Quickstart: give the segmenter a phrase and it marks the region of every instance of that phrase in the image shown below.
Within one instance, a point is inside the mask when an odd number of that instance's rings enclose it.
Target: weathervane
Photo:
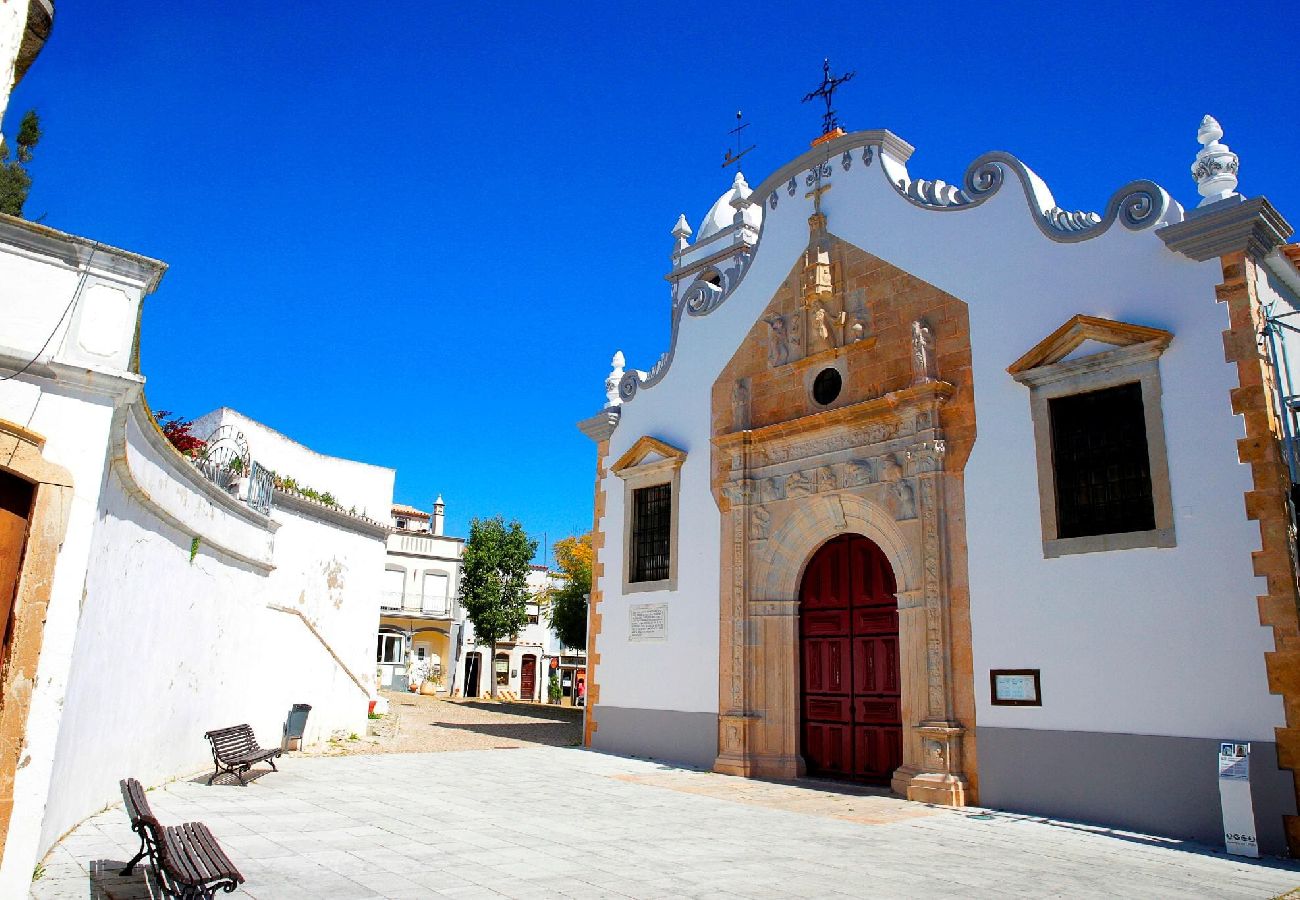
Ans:
[[[838,86],[850,80],[855,76],[856,72],[852,71],[838,77],[832,77],[828,59],[824,59],[823,69],[824,73],[823,81],[817,90],[809,93],[802,98],[802,102],[808,102],[817,97],[823,98],[826,106],[826,111],[823,118],[823,134],[830,134],[839,127],[835,117],[835,111],[832,107],[832,96]]]
[[[752,145],[742,150],[741,148],[743,128],[747,128],[749,123],[742,122],[743,115],[741,111],[736,112],[737,127],[731,130],[729,134],[736,134],[736,151],[734,155],[730,149],[726,151],[722,165],[723,169],[732,163],[736,163],[746,154],[752,150],[755,149],[756,145]]]

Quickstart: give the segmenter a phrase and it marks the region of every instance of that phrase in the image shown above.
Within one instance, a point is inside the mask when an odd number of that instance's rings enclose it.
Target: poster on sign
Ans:
[[[1218,758],[1218,777],[1226,851],[1230,854],[1256,858],[1260,856],[1257,839],[1249,777],[1250,744],[1245,742],[1225,741],[1220,743]]]

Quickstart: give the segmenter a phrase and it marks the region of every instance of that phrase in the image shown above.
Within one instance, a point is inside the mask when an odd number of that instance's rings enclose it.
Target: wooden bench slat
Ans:
[[[231,891],[246,880],[222,849],[209,828],[203,823],[195,822],[163,828],[153,815],[142,785],[136,779],[125,779],[120,782],[126,810],[134,831],[141,835],[142,847],[121,874],[128,877],[137,864],[147,853],[166,895],[210,897],[218,889]]]

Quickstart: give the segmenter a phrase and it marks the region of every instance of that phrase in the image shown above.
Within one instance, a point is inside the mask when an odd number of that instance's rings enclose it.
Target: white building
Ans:
[[[559,586],[559,576],[550,572],[546,566],[532,565],[527,580],[531,597],[527,607],[529,623],[510,640],[498,641],[494,658],[490,645],[478,646],[475,641],[473,623],[465,619],[465,651],[456,670],[455,685],[457,694],[467,698],[492,696],[491,678],[495,678],[498,694],[505,693],[522,700],[546,702],[548,696],[547,691],[551,659],[560,660],[561,650],[558,639],[545,620],[544,598],[547,590]]]
[[[708,212],[692,243],[684,216],[673,231],[670,346],[661,358],[626,371],[618,354],[605,409],[580,425],[598,445],[595,578],[590,629],[591,686],[586,738],[591,747],[687,761],[725,773],[784,778],[810,773],[879,782],[916,801],[1001,807],[1222,842],[1216,759],[1220,741],[1250,742],[1253,807],[1262,848],[1300,853],[1293,770],[1300,758],[1300,654],[1289,464],[1290,394],[1260,333],[1300,306],[1300,247],[1283,245],[1291,229],[1264,199],[1236,195],[1237,159],[1207,116],[1194,166],[1202,205],[1186,210],[1158,184],[1136,180],[1119,189],[1099,213],[1065,211],[1027,166],[1005,153],[984,154],[954,183],[922,179],[907,167],[912,147],[889,131],[832,132],[751,188],[740,175]]]
[[[402,504],[391,507],[391,530],[388,536],[378,633],[376,643],[376,666],[381,688],[406,691],[409,681],[425,676],[435,683],[440,694],[448,692],[462,642],[463,614],[458,600],[464,539],[444,535],[445,505],[440,495],[434,503],[432,514]]]

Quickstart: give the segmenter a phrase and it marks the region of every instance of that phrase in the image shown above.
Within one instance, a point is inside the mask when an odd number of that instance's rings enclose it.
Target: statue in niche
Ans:
[[[916,514],[914,490],[909,481],[904,479],[892,484],[893,508],[895,520],[907,520],[916,518]]]
[[[750,394],[747,379],[739,379],[734,383],[732,391],[733,423],[736,430],[748,429],[750,424]]]
[[[755,541],[767,539],[770,528],[770,515],[762,505],[754,507],[750,521],[750,539]]]
[[[769,349],[768,362],[771,367],[778,367],[789,362],[789,348],[787,342],[787,332],[785,318],[779,315],[772,315],[765,320],[769,326]]]
[[[838,486],[836,475],[831,466],[822,466],[816,471],[817,483],[817,492],[835,491]]]
[[[865,289],[859,288],[850,292],[846,305],[847,321],[851,321],[852,325],[848,326],[845,337],[847,343],[857,343],[865,337],[869,315],[865,301]]]
[[[895,454],[886,454],[880,458],[879,467],[879,481],[883,483],[895,482],[902,478],[904,473],[903,468],[898,461]]]
[[[913,386],[937,380],[935,352],[935,337],[933,331],[925,319],[917,319],[912,324],[913,362]]]
[[[816,303],[813,308],[813,324],[812,329],[817,350],[837,349],[840,345],[840,336],[846,319],[844,311],[834,315],[829,311],[824,303]]]
[[[810,473],[801,471],[789,474],[785,480],[785,494],[787,498],[791,498],[810,495],[816,491],[816,480]]]

